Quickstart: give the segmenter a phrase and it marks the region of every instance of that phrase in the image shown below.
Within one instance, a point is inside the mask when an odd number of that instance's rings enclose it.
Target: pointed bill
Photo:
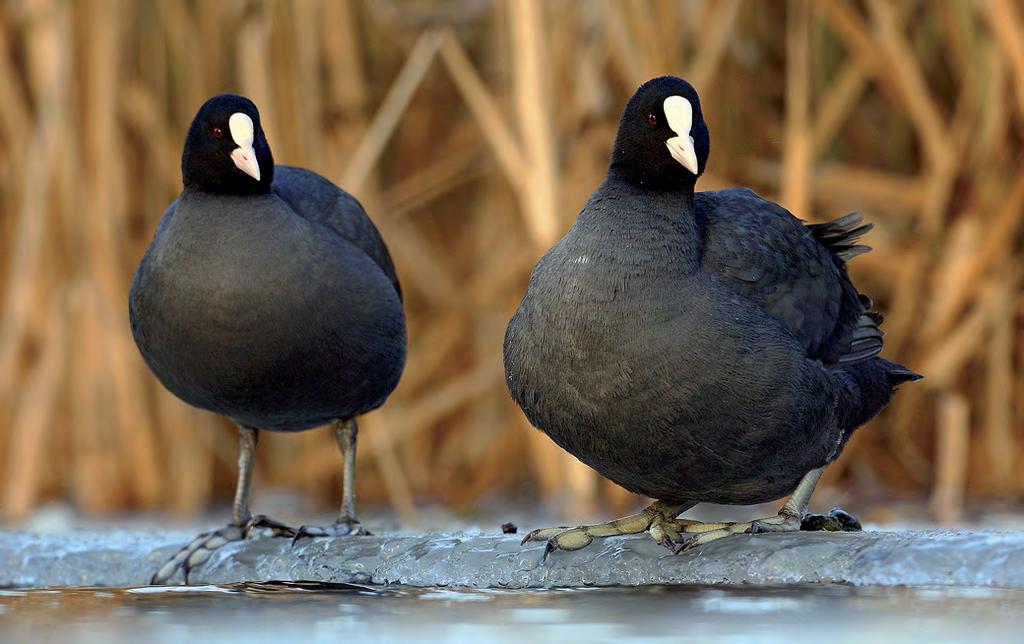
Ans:
[[[678,135],[665,141],[673,159],[682,165],[694,174],[699,174],[698,162],[695,151],[693,138],[689,135],[692,124],[693,112],[691,103],[682,96],[675,95],[664,99],[663,108],[669,127]]]
[[[229,119],[229,128],[232,139],[239,147],[232,151],[231,157],[236,166],[243,172],[258,181],[260,180],[260,167],[253,147],[254,135],[254,125],[252,119],[244,113],[236,112]]]

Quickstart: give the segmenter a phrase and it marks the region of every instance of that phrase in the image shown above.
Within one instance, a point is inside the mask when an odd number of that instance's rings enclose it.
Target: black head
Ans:
[[[710,151],[710,136],[703,117],[697,92],[689,83],[676,77],[665,76],[652,79],[641,85],[628,102],[622,115],[612,157],[611,172],[635,184],[655,189],[670,190],[686,189],[692,192],[697,177],[703,173]]]
[[[271,152],[261,125],[258,111],[253,102],[244,97],[231,94],[222,94],[209,99],[199,110],[190,127],[185,143],[182,160],[183,181],[185,186],[221,194],[247,194],[268,192],[273,179],[274,164]]]

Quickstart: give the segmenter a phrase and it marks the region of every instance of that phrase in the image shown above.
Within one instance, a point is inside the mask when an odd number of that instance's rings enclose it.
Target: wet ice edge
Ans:
[[[860,533],[810,533],[743,535],[713,543],[699,550],[673,556],[646,536],[604,540],[578,552],[554,552],[546,564],[539,563],[544,544],[519,545],[519,537],[432,533],[415,535],[340,537],[303,540],[293,548],[288,539],[268,537],[230,544],[215,552],[206,564],[192,573],[192,584],[228,583],[249,580],[301,580],[478,588],[533,588],[664,584],[741,584],[846,583],[857,585],[966,586],[1024,588],[1024,532],[919,531],[872,531]],[[154,570],[193,535],[136,531],[94,532],[48,535],[0,531],[0,587],[129,586],[145,584]]]

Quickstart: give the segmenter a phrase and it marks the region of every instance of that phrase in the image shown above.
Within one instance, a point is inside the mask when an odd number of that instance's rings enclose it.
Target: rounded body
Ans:
[[[592,206],[604,197],[599,190],[570,232],[535,267],[528,290],[506,333],[504,352],[508,389],[532,423],[570,453],[616,483],[636,493],[663,500],[747,504],[770,501],[790,493],[805,473],[826,463],[837,453],[843,434],[837,412],[837,389],[829,370],[807,358],[799,342],[783,324],[700,269],[694,249],[683,247],[695,234],[678,228],[694,224],[666,207],[643,213],[643,225],[619,220]],[[649,199],[637,205],[637,213],[650,205]]]
[[[374,259],[330,227],[299,215],[275,193],[244,196],[215,195],[187,190],[168,210],[136,273],[129,296],[132,333],[149,367],[170,391],[192,405],[228,416],[244,426],[273,430],[300,430],[361,414],[381,405],[397,384],[406,360],[406,328],[401,300],[396,287]]]

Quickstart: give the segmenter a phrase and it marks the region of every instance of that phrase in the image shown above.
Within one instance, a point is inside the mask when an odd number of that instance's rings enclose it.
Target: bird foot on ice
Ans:
[[[705,523],[695,520],[675,518],[676,508],[656,502],[639,513],[601,524],[572,527],[566,526],[533,530],[523,538],[522,545],[535,540],[548,542],[541,561],[545,562],[550,554],[556,550],[575,551],[590,545],[595,538],[647,533],[658,543],[677,554],[735,534],[767,532],[816,531],[860,531],[862,526],[856,517],[836,507],[826,514],[806,514],[801,517],[785,510],[773,516],[746,522]]]
[[[183,574],[184,584],[188,585],[190,572],[207,561],[213,552],[231,542],[244,540],[249,537],[254,530],[268,528],[272,531],[273,536],[293,536],[296,530],[285,524],[263,515],[257,515],[244,524],[231,524],[216,530],[201,533],[176,553],[155,572],[150,581],[150,585],[166,585],[180,570]]]
[[[862,526],[856,517],[839,508],[834,508],[826,514],[805,514],[801,517],[783,510],[777,515],[748,522],[706,523],[695,522],[685,526],[677,526],[678,520],[667,522],[668,526],[652,525],[652,537],[655,529],[661,529],[665,538],[659,539],[660,543],[676,553],[691,549],[734,534],[769,532],[816,531],[850,532],[862,530]]]
[[[801,516],[784,510],[775,515],[751,521],[739,522],[707,523],[677,519],[667,520],[652,527],[652,534],[660,544],[677,554],[735,534],[774,532],[786,532],[799,531],[801,527]]]
[[[675,521],[686,522],[686,520],[674,520],[674,516],[679,513],[678,508],[657,502],[638,513],[617,519],[606,523],[573,527],[558,527],[533,530],[524,537],[521,543],[525,544],[532,541],[547,541],[546,547],[541,562],[545,562],[548,556],[556,550],[573,551],[586,547],[596,538],[646,533],[656,522]]]
[[[345,536],[368,535],[372,534],[354,517],[342,516],[335,523],[325,526],[313,526],[303,525],[295,532],[292,541],[293,547],[296,542],[303,538],[310,537]]]

